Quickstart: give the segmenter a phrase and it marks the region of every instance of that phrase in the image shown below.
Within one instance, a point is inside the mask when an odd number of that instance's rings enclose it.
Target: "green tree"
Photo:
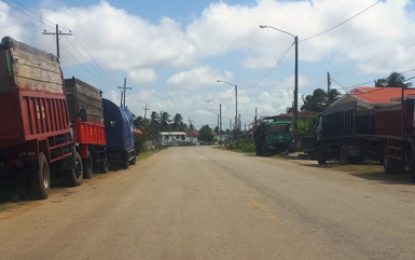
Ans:
[[[327,94],[327,101],[326,106],[328,106],[338,99],[341,95],[341,94],[338,90],[333,88],[333,89],[330,90]]]
[[[405,76],[400,73],[396,72],[392,72],[388,77],[375,80],[375,87],[384,87],[407,88],[411,86],[411,83],[405,83]]]
[[[176,113],[174,117],[172,126],[172,130],[177,131],[184,131],[186,130],[186,126],[183,122],[183,118],[181,114],[180,113]]]
[[[163,131],[168,131],[170,130],[169,123],[171,122],[170,118],[170,114],[167,112],[160,112],[160,121],[161,127]]]
[[[210,125],[206,125],[200,128],[199,133],[198,140],[206,142],[206,143],[211,142],[213,141],[213,137],[212,130],[209,126]]]
[[[303,110],[309,111],[322,112],[326,106],[327,104],[327,94],[323,89],[319,88],[314,90],[312,95],[307,95],[303,100],[304,103],[300,110],[305,111]]]
[[[312,95],[307,95],[303,100],[304,103],[301,109],[303,111],[322,112],[325,108],[331,104],[339,98],[341,94],[340,93],[337,89],[331,89],[327,94],[323,89],[319,88],[314,90]]]

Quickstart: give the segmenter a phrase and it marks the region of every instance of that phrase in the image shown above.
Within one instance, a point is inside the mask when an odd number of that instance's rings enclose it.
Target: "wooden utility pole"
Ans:
[[[144,111],[144,120],[146,120],[147,112],[149,109],[147,104],[144,109],[145,113]]]
[[[59,30],[59,26],[60,25],[56,24],[56,31],[54,32],[48,32],[45,30],[43,31],[43,35],[51,35],[55,36],[56,40],[56,50],[58,59],[60,59],[60,44],[59,42],[60,36],[71,36],[72,34],[70,30],[68,33],[64,33],[60,31]]]
[[[330,90],[331,86],[331,77],[330,72],[327,72],[327,95],[329,93],[331,89]]]
[[[220,139],[221,144],[223,140],[222,139],[222,106],[220,103],[219,108],[219,127]]]
[[[133,89],[131,87],[127,87],[126,84],[126,78],[124,78],[124,83],[123,87],[118,87],[119,89],[123,89],[123,91],[122,102],[121,107],[126,107],[126,92],[127,88],[129,90]]]

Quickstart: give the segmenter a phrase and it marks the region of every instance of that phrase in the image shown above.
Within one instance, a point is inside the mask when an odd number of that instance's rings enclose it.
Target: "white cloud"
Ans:
[[[173,20],[169,18],[162,18],[158,24],[153,24],[146,20],[140,17],[131,15],[124,10],[115,8],[105,1],[101,1],[99,4],[86,7],[77,7],[61,8],[55,11],[48,10],[44,10],[44,15],[45,19],[55,21],[66,27],[71,29],[76,38],[79,39],[88,51],[92,58],[104,67],[111,70],[121,70],[137,76],[132,78],[141,82],[144,73],[146,80],[155,79],[154,74],[149,70],[158,67],[169,66],[174,67],[193,64],[194,49],[185,39],[185,35],[181,30],[179,25]],[[71,45],[66,47],[71,50]]]
[[[130,79],[139,84],[140,83],[152,82],[153,81],[157,78],[155,71],[152,69],[146,69],[145,68],[141,69],[128,71],[130,72],[128,74]]]
[[[24,41],[28,40],[24,31],[23,24],[18,20],[14,17],[12,16],[10,7],[6,4],[4,2],[0,2],[0,28],[3,36],[7,35],[12,37],[20,41]]]
[[[194,90],[215,85],[217,85],[216,80],[220,79],[221,80],[230,80],[232,77],[232,73],[227,71],[223,72],[219,72],[207,66],[200,66],[202,67],[197,67],[187,71],[183,71],[173,75],[166,82],[171,85],[176,89],[187,90]]]

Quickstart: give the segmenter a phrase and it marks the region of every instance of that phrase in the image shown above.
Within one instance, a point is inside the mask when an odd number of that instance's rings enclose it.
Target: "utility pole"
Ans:
[[[297,127],[298,117],[298,36],[296,35],[295,37],[294,35],[295,53],[295,79],[294,94],[293,113],[293,133],[295,141],[295,145],[297,145],[297,137],[298,131]]]
[[[238,123],[237,119],[239,118],[237,118],[238,112],[238,107],[237,92],[238,92],[237,90],[237,86],[235,83],[235,100],[236,100],[235,104],[236,108],[235,119],[235,123],[236,145],[238,145],[238,136],[237,138],[238,132],[237,134],[238,128]]]
[[[60,36],[71,36],[72,34],[70,30],[69,31],[68,33],[64,33],[60,31],[59,32],[59,27],[57,23],[56,26],[56,31],[54,32],[47,32],[47,30],[45,30],[43,31],[43,35],[51,35],[55,36],[56,40],[56,50],[58,59],[60,60],[60,45],[59,40]]]
[[[219,126],[220,140],[221,144],[222,142],[222,106],[220,103],[219,108],[219,116],[220,114],[219,118],[220,118],[219,122]]]
[[[122,87],[118,87],[119,89],[123,89],[123,94],[121,107],[126,107],[126,92],[127,88],[129,90],[133,89],[131,87],[127,87],[126,84],[126,78],[124,78],[124,86]]]
[[[331,85],[331,77],[330,72],[327,72],[327,95],[330,91]]]
[[[120,107],[123,107],[123,93],[125,92],[121,91],[120,105]]]
[[[256,126],[257,123],[257,116],[258,110],[256,106],[255,111],[255,117],[254,120]]]
[[[144,114],[144,120],[146,120],[147,112],[149,109],[147,105],[146,105],[144,109],[145,113]]]

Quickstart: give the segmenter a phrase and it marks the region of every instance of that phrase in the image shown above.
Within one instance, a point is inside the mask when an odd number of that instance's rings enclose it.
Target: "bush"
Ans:
[[[253,142],[249,140],[242,139],[241,141],[240,139],[238,145],[234,144],[236,143],[230,142],[225,144],[225,148],[231,150],[238,151],[246,153],[254,153],[255,151],[255,146]]]

